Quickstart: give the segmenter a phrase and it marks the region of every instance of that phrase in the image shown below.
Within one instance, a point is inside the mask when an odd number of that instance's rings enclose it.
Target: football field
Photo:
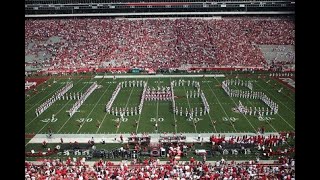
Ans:
[[[95,78],[94,76],[86,78],[75,77],[73,78],[50,78],[45,82],[36,87],[37,91],[31,90],[26,93],[25,104],[25,134],[43,134],[47,133],[49,128],[56,134],[85,134],[132,133],[130,132],[141,133],[145,132],[152,133],[227,133],[256,132],[259,128],[264,127],[266,132],[295,131],[295,92],[274,78],[269,76],[259,77],[256,75],[242,75],[238,77],[226,75],[225,77],[161,77],[151,76],[148,78],[140,78],[133,75],[129,78]],[[256,92],[262,92],[269,98],[278,105],[278,114],[270,114],[259,117],[256,115],[242,114],[235,109],[240,102],[247,107],[261,107],[268,108],[266,104],[259,99],[253,99],[241,97],[231,97],[226,93],[222,87],[222,82],[228,79],[250,81],[253,87],[252,91]],[[143,86],[129,86],[129,81],[142,81],[146,83],[148,88],[157,90],[170,87],[170,82],[175,81],[176,85],[173,88],[175,105],[178,109],[178,113],[173,111],[173,104],[172,100],[158,100],[144,101],[141,113],[131,115],[131,110],[140,105],[143,90]],[[72,95],[71,99],[61,98],[57,100],[41,114],[38,117],[34,111],[44,102],[54,95],[57,91],[65,86],[67,82],[73,82],[73,87],[66,93]],[[112,106],[113,110],[122,108],[129,110],[129,114],[125,114],[122,118],[119,114],[106,113],[106,105],[109,101],[118,84],[127,81],[127,87],[122,87],[113,102]],[[98,86],[86,99],[76,112],[70,117],[68,111],[78,100],[72,96],[83,93],[91,86],[93,82],[97,82]],[[190,93],[196,92],[196,88],[192,84],[192,82],[199,82],[200,88],[203,93],[210,107],[209,113],[199,112],[204,106],[203,100],[197,95],[190,97]],[[237,90],[251,91],[246,87],[238,85],[231,85],[230,88]],[[197,112],[190,118],[189,114],[186,115],[186,111],[192,110]],[[177,82],[184,81],[183,85]],[[158,128],[154,127],[157,122]]]

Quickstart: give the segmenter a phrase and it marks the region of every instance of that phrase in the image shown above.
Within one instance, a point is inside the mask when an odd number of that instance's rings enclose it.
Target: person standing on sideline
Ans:
[[[42,143],[43,148],[46,148],[47,146],[47,142],[44,140]]]
[[[158,123],[156,121],[155,126],[156,133],[158,130]]]
[[[138,126],[139,121],[137,120],[135,120],[135,127],[139,127]]]
[[[203,158],[202,163],[205,164],[206,160],[206,155],[203,155]]]
[[[120,138],[120,139],[123,144],[123,135],[121,133]]]
[[[50,126],[48,128],[48,137],[51,138],[52,136],[52,130]]]
[[[91,140],[91,144],[94,145],[94,137],[92,137]]]

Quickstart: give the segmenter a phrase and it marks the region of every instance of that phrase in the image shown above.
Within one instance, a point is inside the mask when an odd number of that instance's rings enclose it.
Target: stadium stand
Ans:
[[[39,67],[50,70],[89,70],[108,67],[133,68],[150,68],[159,69],[180,68],[184,65],[189,65],[192,67],[234,67],[238,66],[249,67],[265,67],[268,65],[258,45],[294,45],[295,30],[294,21],[283,19],[267,19],[227,18],[218,20],[184,19],[159,19],[137,20],[115,19],[82,19],[26,20],[25,26],[26,32],[26,52],[26,56],[43,57],[49,54],[47,59],[31,61],[26,62],[26,65]],[[292,61],[279,61],[278,65],[292,63]]]
[[[279,14],[290,14],[295,6],[293,0],[274,1],[266,0],[255,1],[241,0],[212,0],[208,1],[188,0],[114,0],[25,0],[25,57],[26,77],[28,71],[47,72],[105,72],[109,69],[126,72],[127,69],[138,68],[152,71],[177,69],[186,70],[201,68],[254,68],[279,71],[285,69],[295,69],[295,20],[290,16],[275,16]],[[86,143],[72,142],[59,144],[54,148],[49,149],[47,141],[43,141],[41,149],[33,149],[24,156],[36,161],[25,161],[25,180],[46,179],[75,179],[80,180],[99,179],[126,179],[135,180],[149,179],[153,180],[162,179],[224,179],[262,179],[280,179],[295,180],[295,145],[289,145],[288,140],[295,140],[295,132],[279,132],[279,135],[264,135],[264,129],[259,129],[256,135],[223,136],[217,133],[203,141],[204,135],[199,134],[197,142],[187,143],[185,134],[161,135],[157,142],[151,142],[151,137],[147,132],[140,136],[133,132],[124,141],[121,133],[119,148],[109,149],[96,149],[93,138]],[[247,159],[257,156],[257,160],[247,160],[237,161],[224,159],[226,154],[238,155],[254,154]],[[37,79],[24,82],[26,91],[43,82]],[[182,18],[169,13],[199,13],[204,13],[199,17],[190,16]],[[94,17],[85,17],[90,13],[105,13],[103,18],[98,15]],[[143,13],[168,13],[160,17],[143,14]],[[222,158],[216,161],[206,161],[208,156]],[[186,161],[180,161],[180,157],[187,159],[192,153],[196,157]],[[210,13],[228,14],[231,16],[210,16]],[[235,16],[238,14],[252,13],[256,16]],[[48,18],[68,15],[75,18]],[[261,16],[271,12],[274,16]],[[201,145],[201,149],[195,149],[196,145]],[[120,13],[132,15],[114,15]],[[42,15],[45,19],[36,19]],[[112,161],[120,158],[123,161]]]
[[[80,158],[69,158],[65,161],[61,161],[58,159],[51,160],[47,159],[41,162],[25,162],[25,179],[45,179],[49,178],[54,179],[78,179],[80,180],[87,179],[150,179],[154,180],[159,179],[231,179],[263,179],[295,179],[295,159],[291,158],[282,157],[277,161],[273,161],[269,163],[263,163],[251,160],[247,161],[241,161],[237,162],[233,161],[227,161],[222,158],[221,160],[213,162],[203,162],[190,159],[190,161],[179,162],[172,159],[169,161],[163,163],[154,158],[146,159],[143,163],[125,162],[115,162],[99,160],[90,165]]]

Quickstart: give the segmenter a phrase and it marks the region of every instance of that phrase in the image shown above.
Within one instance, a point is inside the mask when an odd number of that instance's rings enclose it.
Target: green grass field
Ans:
[[[231,79],[236,77],[215,78],[211,77],[191,78],[141,78],[115,79],[75,78],[71,79],[65,78],[57,78],[55,84],[53,78],[42,84],[37,87],[38,93],[32,91],[26,92],[25,105],[25,134],[32,134],[47,133],[49,126],[55,134],[67,133],[71,134],[96,133],[126,133],[135,132],[139,133],[144,132],[155,133],[154,120],[159,120],[159,132],[194,133],[208,132],[213,133],[236,132],[255,132],[260,127],[264,126],[267,132],[291,131],[295,129],[295,93],[287,87],[276,80],[272,78],[266,77],[262,79],[254,75],[246,77],[243,74],[240,79],[253,81],[253,91],[259,91],[263,92],[270,98],[279,105],[279,113],[275,115],[267,116],[273,119],[270,121],[265,121],[253,116],[245,115],[231,111],[240,100],[245,106],[266,106],[262,101],[240,98],[232,98],[227,95],[221,87],[221,82],[227,78]],[[179,79],[199,81],[201,87],[210,106],[210,113],[200,117],[198,122],[195,127],[193,121],[188,121],[187,117],[173,114],[171,101],[145,101],[141,115],[137,115],[125,117],[124,121],[121,121],[119,129],[116,128],[116,120],[118,117],[105,112],[105,106],[119,82],[124,81],[135,80],[133,79],[147,81],[149,87],[165,86],[170,86],[170,81]],[[72,81],[75,86],[67,92],[83,92],[91,85],[90,82],[97,81],[98,85],[102,85],[102,88],[97,89],[88,97],[84,103],[71,118],[67,112],[77,100],[58,100],[43,113],[36,118],[35,110],[39,105],[51,97],[56,91],[64,86],[67,81]],[[127,87],[121,89],[112,106],[132,108],[139,105],[143,87]],[[183,113],[187,107],[194,107],[202,105],[201,98],[186,98],[186,91],[194,90],[192,86],[176,86],[174,90],[175,95],[179,97],[175,99],[177,107],[183,107]],[[55,114],[56,121],[51,122],[52,114]],[[242,89],[245,87],[233,86],[232,89]],[[79,120],[84,121],[83,125],[79,126]],[[236,119],[233,127],[231,119]],[[283,88],[280,94],[278,91],[282,86]],[[134,122],[138,120],[138,127]],[[217,122],[213,126],[213,121]],[[270,83],[266,83],[269,79]],[[101,123],[99,127],[98,122]]]

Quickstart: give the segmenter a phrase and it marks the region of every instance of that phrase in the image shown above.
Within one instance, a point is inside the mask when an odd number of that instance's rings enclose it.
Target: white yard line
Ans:
[[[187,100],[189,107],[190,112],[191,111],[191,107],[189,102],[189,98],[187,98]],[[195,124],[193,120],[192,120],[195,130],[196,134],[197,132],[196,125]],[[183,85],[185,92],[186,93],[185,85],[184,87]],[[173,113],[175,113],[174,111]]]
[[[37,116],[31,120],[27,125],[24,126],[27,127],[33,122],[33,121],[39,117],[39,115],[37,118]],[[81,81],[80,79],[76,84]],[[69,101],[68,100],[68,102],[69,102]],[[66,104],[67,104],[67,103],[66,102]]]
[[[210,89],[213,94],[217,100],[221,108],[225,114],[228,118],[229,120],[229,117],[222,105],[214,92],[209,84],[206,82],[207,85]],[[229,121],[229,122],[235,131],[236,133],[237,131],[232,123]]]
[[[272,130],[273,128],[275,132],[280,132],[278,131],[271,125],[272,124],[267,121],[266,122],[272,127]],[[253,107],[253,105],[249,99],[248,102],[252,105]],[[238,89],[237,87],[236,89]],[[244,99],[245,99],[245,98],[244,97]],[[246,98],[246,100],[247,100],[247,99]],[[244,116],[245,116],[245,115],[244,114]]]
[[[141,114],[143,113],[139,114],[138,121],[136,129],[136,135],[138,131],[138,129],[140,122]]]
[[[289,123],[278,113],[277,114],[282,120],[286,122],[286,124],[287,124],[294,130],[296,129]]]
[[[280,101],[278,101],[282,104],[290,111],[294,114],[296,113],[293,111]],[[268,91],[264,91],[266,92],[276,99],[278,98],[275,98],[273,94]],[[294,100],[293,100],[288,96],[283,93],[280,94],[283,94],[294,102]],[[257,83],[256,83],[258,86],[262,88],[261,85],[260,85]],[[265,84],[269,84],[267,85],[272,86],[268,83]]]
[[[215,126],[212,120],[212,118],[209,112],[208,115],[209,117],[213,127],[216,133],[217,133],[216,127]],[[193,80],[195,79],[193,78],[192,78]],[[212,109],[213,109],[213,108],[212,107]]]
[[[157,129],[157,133],[159,133],[159,129],[158,118],[158,112],[159,104],[159,100],[157,100],[157,109],[156,113],[157,111],[156,116],[156,122],[158,125]],[[160,83],[160,78],[158,78],[158,88]]]
[[[269,90],[279,90],[279,88],[273,88],[265,89],[267,88],[262,89],[258,88],[255,88],[256,91]],[[288,98],[292,101],[294,102],[294,101],[291,97],[287,95],[283,92],[279,92]],[[266,82],[265,83],[269,85],[270,87],[271,85],[269,83],[268,84],[266,80],[262,80]],[[292,91],[290,90],[289,90],[287,91]]]
[[[278,113],[276,114],[284,121],[294,130],[296,129],[289,123]],[[292,111],[285,105],[280,101],[278,101],[282,104],[288,109],[295,114],[293,111]],[[267,91],[267,93],[271,95],[273,98],[278,99],[274,97],[271,93]],[[262,88],[259,84],[256,85],[260,86]]]
[[[127,108],[128,104],[132,94],[134,88],[133,87],[132,85],[131,90],[131,91],[128,99],[126,104],[125,109]],[[118,129],[117,127],[116,134],[117,134],[119,129],[120,129],[121,123],[121,119],[119,122],[119,127]],[[137,80],[136,78],[135,80]]]
[[[67,103],[65,103],[65,105],[56,113],[55,114],[55,115],[59,114],[60,111],[67,105],[68,105],[68,102],[72,101],[71,100],[71,99],[67,101]],[[37,133],[38,135],[40,133],[43,128],[47,126],[50,122],[50,121],[46,123]],[[76,83],[77,85],[81,80],[81,79]],[[86,86],[84,86],[81,90],[85,87]],[[71,117],[70,116],[70,118],[71,118]],[[59,132],[59,131],[58,130],[58,132]]]
[[[100,128],[102,125],[105,119],[108,114],[107,112],[106,112],[103,119],[96,132],[97,135],[99,133],[97,132],[101,129]]]
[[[244,114],[243,115],[242,113],[243,117],[245,117],[245,118],[249,123],[256,133],[257,131],[252,124]],[[237,105],[235,101],[234,101],[232,97],[229,96],[229,98],[233,101],[235,105]],[[219,82],[215,77],[214,79],[220,84],[220,80]]]
[[[99,101],[100,103],[100,101],[105,93],[106,93],[111,84],[109,84],[107,88],[101,96],[93,108],[87,116],[86,119],[88,119],[88,118],[91,114],[98,104]],[[85,121],[83,121],[83,122],[80,126],[77,132],[78,133],[85,123]],[[101,82],[100,83],[101,85]]]
[[[286,88],[287,90],[292,91],[290,88],[285,85],[281,84],[283,83],[278,83],[278,81],[272,78],[269,79],[273,80],[279,84],[280,84]],[[286,95],[284,92],[281,92],[281,94],[285,95],[287,97],[292,101],[295,102],[295,100],[291,98],[291,97]],[[272,87],[271,84],[267,83],[268,85]],[[281,79],[278,80],[283,81]],[[264,79],[263,81],[265,81]]]
[[[25,103],[29,101],[34,98],[34,97],[38,95],[42,92],[46,90],[48,87],[49,86],[46,87],[42,90],[40,91],[36,94],[32,96],[30,96],[30,98],[25,101]],[[42,84],[41,84],[37,87],[44,86],[45,85],[43,81]],[[27,95],[30,91],[34,90],[32,89],[30,90],[26,93]],[[47,80],[47,81],[51,80],[51,77]]]
[[[35,134],[39,134],[43,128],[44,128],[51,122],[49,121]],[[56,114],[55,112],[55,115],[59,114],[60,111],[67,105],[69,104],[67,103],[71,101],[71,99],[69,100],[68,101]],[[59,132],[59,131],[58,130],[58,132]]]
[[[176,121],[177,121],[175,116],[175,112],[173,112],[174,119],[175,127],[175,132],[177,135],[177,125]],[[174,92],[174,89],[171,89],[172,92]],[[170,82],[169,85],[171,82],[171,76],[170,78]],[[172,104],[172,103],[171,102],[171,104]]]
[[[60,126],[62,127],[57,131],[57,133],[60,132],[60,131],[67,123],[72,117],[73,116],[70,116],[63,125],[64,126]],[[80,90],[80,91],[84,89],[84,88],[88,86],[83,86]],[[94,79],[92,77],[92,79],[90,81]],[[89,85],[89,87],[90,87],[90,86]]]
[[[48,94],[39,101],[38,102],[38,103],[34,104],[31,108],[24,112],[27,113],[31,110],[32,110],[34,106],[41,104],[40,103],[41,102],[49,96],[53,94],[59,89],[62,87],[63,87],[64,84],[62,84],[62,85],[57,87],[55,90]]]
[[[107,112],[106,114],[103,118],[101,124],[96,132],[96,134],[99,132],[100,128],[102,125],[104,121],[108,114]],[[138,131],[138,130],[140,119],[142,112],[140,115],[139,113],[138,124],[136,130],[136,134]],[[147,81],[148,83],[149,78]]]
[[[136,128],[136,135],[138,131],[138,129],[140,122],[141,114],[143,113],[139,114],[137,127]],[[147,84],[148,82],[149,78],[148,80],[147,78]]]
[[[96,132],[96,134],[97,134],[101,127],[105,119],[108,114],[106,111],[103,119]],[[105,105],[104,103],[103,105]],[[110,85],[109,84],[109,86],[110,86]],[[109,88],[109,87],[108,86],[108,88]]]

